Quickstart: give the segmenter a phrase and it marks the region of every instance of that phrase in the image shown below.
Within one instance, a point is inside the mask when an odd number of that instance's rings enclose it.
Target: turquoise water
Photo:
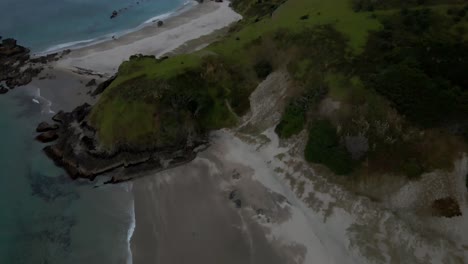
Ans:
[[[35,92],[26,87],[21,87],[0,96],[0,264],[108,264],[131,264],[131,254],[128,241],[134,227],[133,197],[130,184],[110,185],[93,188],[97,184],[86,181],[71,181],[61,168],[57,168],[42,152],[43,145],[33,140],[36,123],[45,120],[50,120],[52,114],[42,110],[43,106],[32,102]],[[4,0],[0,0],[0,36],[17,38],[21,44],[30,48],[37,53],[51,48],[65,46],[72,42],[93,39],[99,39],[108,34],[130,30],[152,18],[175,10],[183,5],[185,0]],[[108,19],[113,10],[128,8],[115,19]],[[55,97],[59,101],[62,94]]]
[[[105,263],[129,263],[128,238],[133,222],[133,198],[128,185],[116,185],[93,188],[96,183],[72,181],[42,153],[43,145],[33,140],[35,125],[39,120],[50,118],[49,114],[41,114],[41,107],[31,101],[31,97],[21,88],[0,97],[0,219],[0,263],[11,264],[33,263],[66,264],[88,263],[92,264]]]
[[[61,46],[65,43],[71,43],[86,40],[98,39],[106,35],[131,29],[154,17],[173,11],[183,5],[187,0],[0,0],[0,36],[17,38],[22,45],[32,48],[32,52],[41,52],[53,47]],[[119,9],[123,11],[114,19],[109,19],[112,12]]]

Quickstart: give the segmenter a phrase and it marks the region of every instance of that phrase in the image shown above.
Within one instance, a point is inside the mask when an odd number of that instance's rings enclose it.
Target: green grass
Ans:
[[[320,25],[332,25],[349,39],[350,49],[358,53],[361,52],[366,42],[369,31],[379,29],[381,26],[378,20],[371,18],[371,14],[366,12],[358,13],[354,12],[351,8],[351,4],[349,0],[330,0],[326,1],[316,0],[289,0],[278,8],[272,17],[266,17],[258,22],[249,24],[245,26],[239,31],[234,33],[223,41],[208,47],[209,50],[227,57],[232,60],[239,61],[249,64],[251,57],[249,53],[245,51],[245,47],[255,40],[262,36],[271,34],[280,29],[285,29],[292,33],[299,33],[305,29]],[[309,15],[309,19],[303,20],[299,18],[304,15]]]
[[[202,114],[188,118],[192,122],[203,129],[212,129],[231,125],[236,122],[234,115],[228,110],[229,103],[237,114],[244,114],[248,108],[248,97],[259,81],[255,75],[254,66],[268,58],[269,64],[271,55],[265,50],[259,37],[271,35],[280,29],[287,29],[288,32],[297,33],[317,25],[330,24],[349,38],[350,49],[358,52],[364,45],[367,31],[379,28],[379,23],[374,19],[369,18],[369,14],[352,12],[349,0],[320,1],[316,0],[290,0],[277,8],[282,1],[273,3],[277,9],[271,18],[268,11],[271,6],[260,6],[253,1],[243,1],[243,9],[247,16],[244,22],[239,23],[239,30],[232,33],[221,41],[213,44],[201,51],[191,54],[177,55],[161,61],[150,57],[136,56],[121,65],[117,78],[103,94],[93,109],[90,118],[92,125],[96,127],[103,145],[109,148],[120,144],[135,145],[158,145],[169,142],[160,139],[161,137],[171,139],[161,127],[161,122],[157,117],[161,115],[160,111],[169,107],[169,103],[164,101],[160,96],[174,96],[178,93],[189,97],[194,94],[186,94],[182,88],[173,93],[160,92],[162,87],[174,85],[174,81],[187,72],[192,71],[203,76],[204,80],[198,80],[197,86],[190,86],[191,80],[187,78],[185,89],[195,91],[197,103],[204,104]],[[168,119],[177,120],[184,119],[178,115],[184,116],[188,109],[176,109],[175,112],[183,111]],[[212,59],[206,59],[206,54],[215,54],[217,62],[211,65]],[[306,21],[299,18],[306,14],[310,15]],[[260,16],[261,20],[255,23],[254,18]],[[256,11],[259,15],[255,16]]]
[[[276,131],[281,138],[287,138],[307,128],[309,133],[305,156],[308,161],[325,165],[337,174],[349,174],[356,165],[345,148],[342,137],[347,133],[354,135],[361,133],[363,128],[355,122],[363,116],[370,127],[366,133],[373,147],[369,162],[371,166],[382,167],[379,162],[388,163],[389,158],[381,154],[390,148],[395,157],[407,157],[412,153],[430,153],[419,146],[406,147],[402,144],[388,148],[385,142],[389,138],[401,139],[398,120],[394,121],[389,103],[367,86],[356,68],[362,67],[354,59],[365,53],[372,33],[383,28],[381,21],[398,13],[400,9],[379,10],[374,12],[353,12],[351,0],[289,0],[282,4],[282,0],[261,1],[251,0],[237,0],[238,7],[246,18],[237,24],[226,37],[198,52],[174,56],[164,60],[158,60],[148,57],[135,57],[120,66],[118,76],[93,108],[90,118],[91,124],[96,127],[103,146],[110,149],[123,145],[129,146],[158,147],[172,146],[182,142],[191,133],[202,133],[211,130],[235,125],[239,116],[243,115],[249,108],[249,95],[270,70],[286,66],[294,80],[298,95],[290,101],[301,99],[306,104],[289,104]],[[316,121],[308,116],[316,114],[316,107],[327,91],[330,98],[343,103],[344,107],[338,112],[341,131],[337,133],[335,122]],[[438,164],[436,157],[423,155],[407,161],[395,158],[391,161],[405,173],[414,178],[424,170],[433,169],[428,164]],[[450,6],[430,6],[435,12],[445,13]],[[453,31],[466,25],[468,20],[464,20],[449,29]],[[379,130],[389,120],[390,129],[379,135]],[[447,149],[443,156],[452,157]],[[306,14],[308,19],[299,19]],[[421,144],[425,149],[428,144]]]
[[[154,136],[155,126],[154,116],[156,109],[152,105],[140,102],[129,102],[118,98],[102,105],[93,117],[93,123],[99,122],[99,139],[104,145],[109,146],[123,142],[133,144],[143,145],[151,141]]]
[[[350,84],[349,79],[348,77],[342,74],[338,73],[330,73],[326,75],[326,80],[329,86],[329,96],[333,99],[339,101],[343,101],[347,99],[348,98],[352,88]]]

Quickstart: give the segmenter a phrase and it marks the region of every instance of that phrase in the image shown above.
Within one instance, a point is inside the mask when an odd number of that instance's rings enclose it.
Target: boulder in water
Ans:
[[[8,88],[4,87],[6,86],[0,85],[0,94],[4,94],[8,92],[9,91]]]

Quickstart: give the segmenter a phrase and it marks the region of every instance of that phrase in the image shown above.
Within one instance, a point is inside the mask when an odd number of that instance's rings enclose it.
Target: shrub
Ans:
[[[254,69],[258,78],[261,79],[265,79],[273,70],[273,68],[270,62],[266,60],[262,60],[260,61],[254,65]]]
[[[310,162],[322,164],[326,166],[335,173],[341,175],[350,173],[353,168],[353,163],[351,157],[344,147],[339,144],[339,139],[337,135],[336,130],[328,120],[320,120],[313,123],[309,130],[309,135],[307,144],[305,150],[305,159]]]
[[[276,132],[280,138],[288,138],[298,133],[303,130],[306,121],[305,114],[305,110],[297,104],[292,101],[286,108],[284,113],[280,122],[275,129],[275,133]]]

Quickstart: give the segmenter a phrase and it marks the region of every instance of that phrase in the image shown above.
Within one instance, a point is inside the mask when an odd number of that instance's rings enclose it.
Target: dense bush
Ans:
[[[280,122],[275,129],[275,131],[279,136],[281,138],[288,138],[302,131],[307,121],[306,119],[306,115],[309,110],[314,110],[318,104],[324,97],[328,90],[327,86],[322,81],[318,80],[317,82],[311,83],[307,85],[304,92],[300,96],[293,98],[286,108],[284,113],[281,118]]]
[[[287,106],[279,124],[276,126],[275,131],[280,138],[288,138],[302,131],[306,122],[305,109],[293,101]]]
[[[350,155],[343,146],[341,146],[337,135],[336,130],[330,122],[325,120],[314,121],[309,130],[308,141],[305,150],[305,157],[307,161],[324,165],[331,169],[335,173],[341,175],[350,173],[353,168],[353,163]]]
[[[266,16],[271,14],[282,4],[287,0],[232,0],[231,6],[238,12],[244,15],[244,17],[251,18],[258,18]]]
[[[266,60],[261,60],[254,65],[254,69],[258,78],[261,79],[263,79],[267,77],[273,70],[273,68],[270,62]]]
[[[392,102],[397,110],[415,123],[425,127],[436,127],[449,124],[466,122],[468,118],[468,78],[466,78],[466,70],[468,66],[468,44],[444,29],[450,22],[428,9],[421,10],[403,10],[385,20],[383,30],[371,34],[364,53],[360,60],[359,70],[366,86],[374,89],[383,95]]]

